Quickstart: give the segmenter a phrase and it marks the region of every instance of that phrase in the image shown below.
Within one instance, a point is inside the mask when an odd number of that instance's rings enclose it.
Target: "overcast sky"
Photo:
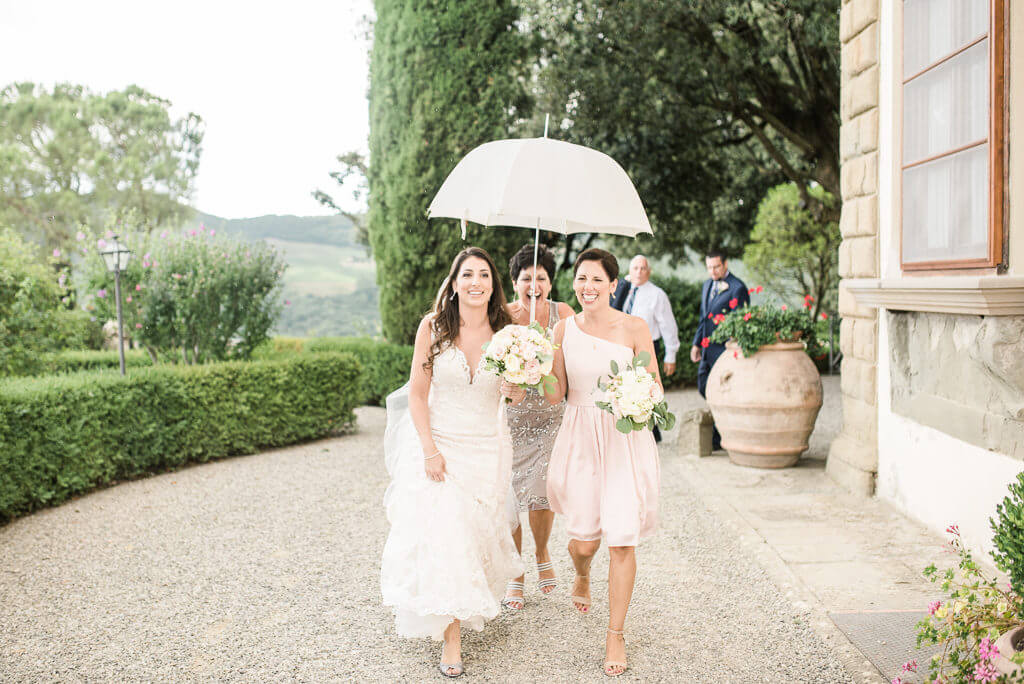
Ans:
[[[229,219],[274,214],[329,214],[309,195],[316,187],[332,193],[356,210],[348,192],[334,193],[336,186],[327,174],[336,168],[335,156],[352,149],[365,151],[368,131],[366,16],[372,13],[372,0],[288,0],[284,2],[196,0],[154,3],[137,0],[0,0],[0,87],[16,81],[34,81],[49,86],[58,81],[74,82],[101,93],[134,84],[172,102],[172,115],[195,111],[206,123],[194,207]]]

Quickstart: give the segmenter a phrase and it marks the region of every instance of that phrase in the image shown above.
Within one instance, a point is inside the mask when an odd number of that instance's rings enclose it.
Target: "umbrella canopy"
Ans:
[[[458,219],[487,226],[505,226],[547,230],[565,235],[583,232],[595,232],[633,237],[640,233],[653,233],[641,201],[630,179],[620,165],[607,155],[586,147],[544,137],[538,138],[498,140],[480,145],[467,154],[449,175],[429,206],[428,217]]]

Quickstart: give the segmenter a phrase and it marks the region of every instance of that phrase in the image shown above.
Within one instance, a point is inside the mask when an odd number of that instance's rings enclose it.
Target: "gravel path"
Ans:
[[[379,556],[387,530],[380,502],[387,480],[379,450],[383,409],[359,409],[360,432],[352,436],[218,462],[116,486],[0,527],[0,681],[205,680],[399,681],[440,680],[435,668],[440,647],[429,642],[396,639],[390,614],[379,605]],[[639,573],[626,635],[630,668],[622,680],[717,682],[851,682],[833,652],[715,517],[696,500],[672,449],[663,457],[662,530],[638,550]],[[537,592],[535,570],[527,572],[527,608],[520,614],[503,614],[481,633],[467,632],[463,639],[467,679],[482,681],[607,681],[600,670],[607,614],[607,552],[600,552],[593,568],[595,605],[591,616],[577,616],[567,600],[570,572],[564,528],[558,520],[551,544],[560,585],[550,598]]]

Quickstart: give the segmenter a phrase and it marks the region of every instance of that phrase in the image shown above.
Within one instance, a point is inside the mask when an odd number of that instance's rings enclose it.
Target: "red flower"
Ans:
[[[810,302],[809,302],[805,300],[805,302],[802,308],[809,309],[811,305]]]
[[[784,311],[788,309],[787,305],[783,304],[780,308]]]
[[[704,337],[701,341],[701,346],[702,348],[706,348],[708,347],[710,343],[710,339],[708,337]]]
[[[713,318],[713,314],[711,313],[709,313],[707,317],[709,320]]]
[[[718,314],[714,317],[713,321],[715,325],[717,325],[724,321],[726,317],[724,314]]]
[[[735,309],[738,305],[738,298],[734,298],[729,301],[729,305],[730,309]]]
[[[805,302],[809,302],[814,301],[814,297],[809,294],[807,295],[805,295],[804,300]]]
[[[758,294],[762,292],[764,287],[760,286],[756,286],[752,291],[753,294]]]
[[[824,312],[821,313],[821,317],[823,320],[827,320],[828,318],[828,314]]]
[[[738,351],[734,351],[734,358],[737,359],[739,358],[739,353]]]
[[[748,313],[745,313],[743,319],[744,321],[748,321],[752,318],[752,314],[750,312],[746,312]]]

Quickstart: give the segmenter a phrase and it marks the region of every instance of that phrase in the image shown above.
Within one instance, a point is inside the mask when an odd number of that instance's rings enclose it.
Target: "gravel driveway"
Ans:
[[[217,462],[109,488],[0,527],[0,681],[204,680],[231,681],[324,680],[404,681],[437,680],[438,644],[396,639],[390,614],[379,605],[379,557],[387,530],[381,503],[386,477],[379,448],[384,419],[382,408],[360,408],[358,435]],[[620,679],[673,682],[851,682],[835,655],[717,519],[696,500],[672,448],[662,458],[662,530],[638,550],[639,573],[626,635],[630,670]],[[607,552],[600,552],[593,568],[595,604],[589,616],[576,615],[567,600],[570,572],[564,528],[557,519],[551,544],[560,585],[549,598],[538,593],[533,567],[527,572],[527,608],[519,614],[503,614],[481,633],[468,632],[463,639],[467,679],[482,681],[607,681],[600,671],[607,614]]]

